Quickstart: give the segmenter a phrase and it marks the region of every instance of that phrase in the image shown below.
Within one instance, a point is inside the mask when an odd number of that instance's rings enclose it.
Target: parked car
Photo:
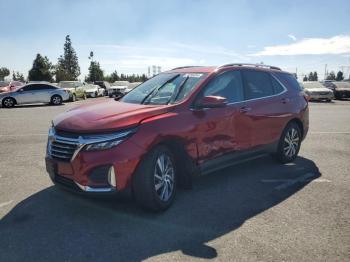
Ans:
[[[104,96],[104,89],[97,85],[91,84],[86,84],[80,87],[80,89],[81,87],[84,91],[87,97],[95,98],[100,96]]]
[[[65,101],[69,100],[69,96],[68,92],[57,87],[49,84],[27,84],[20,87],[16,90],[9,92],[0,94],[0,101],[2,106],[8,108],[15,106],[17,104],[45,103],[50,103],[54,105],[58,105]]]
[[[305,93],[308,95],[310,101],[321,101],[323,100],[330,101],[335,98],[334,97],[333,91],[331,89],[327,88],[319,82],[315,81],[312,81],[308,82],[303,82],[302,84],[304,88]]]
[[[141,84],[143,83],[141,82],[133,82],[132,84],[131,82],[125,90],[124,93],[125,94],[129,92]]]
[[[86,94],[83,88],[81,88],[84,84],[84,83],[77,81],[60,81],[58,84],[59,87],[65,90],[69,93],[69,101],[73,102],[80,98],[85,100],[86,98]]]
[[[106,95],[107,97],[108,93],[108,88],[110,88],[110,83],[106,81],[95,81],[94,84],[98,85],[105,90],[104,95]]]
[[[110,97],[120,97],[124,95],[125,94],[129,84],[131,83],[128,81],[116,81],[108,88],[107,89],[109,98]]]
[[[271,154],[282,163],[293,162],[297,156],[302,142],[308,131],[309,120],[308,103],[303,91],[294,76],[275,67],[264,65],[227,64],[219,67],[184,67],[161,73],[143,83],[119,100],[97,101],[91,104],[82,105],[59,116],[53,120],[49,133],[46,160],[46,168],[53,182],[57,185],[88,194],[101,193],[115,193],[131,188],[135,199],[141,206],[155,211],[164,210],[171,205],[175,197],[178,185],[190,187],[192,182],[192,175],[209,173],[241,161],[258,157],[267,154]]]
[[[9,81],[11,82],[0,81],[0,93],[13,91],[17,89],[19,86],[23,86],[25,84],[19,81]]]
[[[320,82],[327,88],[331,89],[333,92],[335,88],[334,82],[336,81],[332,80],[324,80]]]
[[[333,84],[335,85],[334,94],[335,98],[338,99],[346,98],[350,98],[350,82],[346,81],[342,81],[340,82],[334,82]]]

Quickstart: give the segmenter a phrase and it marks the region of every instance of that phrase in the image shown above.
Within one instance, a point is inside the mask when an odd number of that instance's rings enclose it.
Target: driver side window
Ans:
[[[220,96],[226,98],[228,103],[238,102],[243,101],[243,88],[242,81],[241,72],[237,70],[232,71],[227,71],[217,76],[209,82],[204,91],[203,96]]]

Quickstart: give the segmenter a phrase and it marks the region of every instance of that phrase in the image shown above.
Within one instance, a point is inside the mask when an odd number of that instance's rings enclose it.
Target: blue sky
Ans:
[[[0,47],[0,65],[27,74],[37,53],[48,56],[51,61],[55,63],[62,52],[65,35],[69,34],[79,58],[82,73],[81,78],[87,74],[89,50],[93,50],[105,73],[110,73],[115,70],[121,73],[147,73],[147,67],[154,64],[161,66],[163,70],[182,65],[218,65],[229,62],[247,62],[252,63],[261,62],[278,66],[290,72],[295,72],[297,67],[299,75],[316,70],[323,78],[325,63],[332,70],[338,71],[343,66],[345,73],[350,74],[350,1],[298,1],[269,0],[239,1],[185,1],[181,0],[173,1],[139,1],[131,0],[127,1],[107,0],[94,1],[84,0],[34,0],[30,1],[0,0],[1,20]]]

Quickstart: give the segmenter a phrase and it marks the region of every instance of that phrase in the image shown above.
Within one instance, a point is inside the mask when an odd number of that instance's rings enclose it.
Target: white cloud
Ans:
[[[286,35],[294,41],[295,41],[298,39],[294,36],[296,35],[290,34]]]
[[[253,54],[250,56],[261,56],[294,55],[310,55],[339,54],[345,54],[350,53],[350,35],[339,35],[329,38],[306,38],[291,44],[285,45],[266,46],[263,50]]]

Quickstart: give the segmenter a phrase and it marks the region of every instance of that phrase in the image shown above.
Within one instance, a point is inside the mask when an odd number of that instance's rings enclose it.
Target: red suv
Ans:
[[[308,103],[300,86],[294,76],[274,66],[241,64],[229,64],[219,67],[180,67],[157,75],[140,85],[117,101],[113,99],[96,101],[92,103],[79,106],[60,115],[53,121],[49,133],[46,161],[46,168],[54,183],[85,193],[114,193],[130,188],[135,199],[143,207],[154,210],[164,210],[172,204],[178,186],[191,187],[192,175],[212,172],[243,160],[251,159],[267,153],[271,154],[282,163],[292,162],[297,156],[301,143],[308,131]]]

